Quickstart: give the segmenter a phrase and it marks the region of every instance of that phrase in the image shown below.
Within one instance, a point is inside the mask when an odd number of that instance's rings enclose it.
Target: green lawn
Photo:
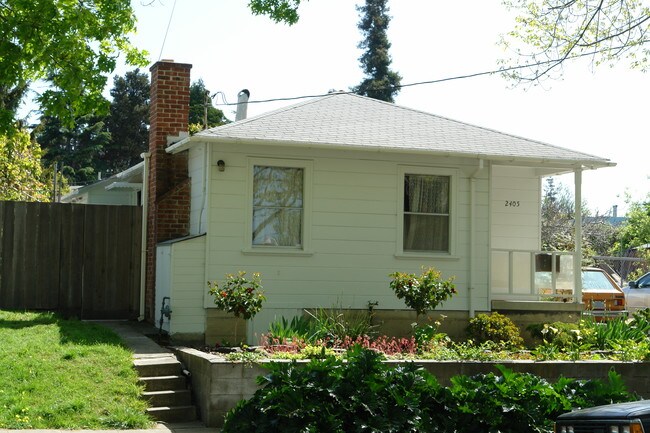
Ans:
[[[139,398],[141,389],[137,382],[137,375],[132,366],[131,353],[113,332],[99,325],[72,320],[64,320],[51,313],[33,313],[0,311],[0,365],[2,369],[0,376],[0,428],[25,429],[122,429],[147,428],[153,425],[145,413],[146,403]]]

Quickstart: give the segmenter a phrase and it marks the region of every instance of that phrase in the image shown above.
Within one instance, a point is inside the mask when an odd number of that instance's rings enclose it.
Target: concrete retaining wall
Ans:
[[[266,374],[266,370],[258,365],[224,361],[222,357],[187,348],[176,348],[176,355],[191,373],[192,392],[199,412],[200,419],[209,427],[221,427],[226,413],[236,405],[239,400],[252,397],[257,388],[256,377]],[[495,364],[501,364],[514,371],[532,373],[553,382],[560,376],[581,379],[596,379],[607,380],[608,372],[613,369],[622,376],[629,390],[650,399],[650,363],[637,363],[606,361],[565,362],[561,361],[538,362],[524,361],[482,362],[423,361],[416,362],[435,376],[441,384],[446,386],[450,384],[450,378],[457,375],[472,375],[493,372],[498,373]],[[386,361],[395,365],[403,361]]]

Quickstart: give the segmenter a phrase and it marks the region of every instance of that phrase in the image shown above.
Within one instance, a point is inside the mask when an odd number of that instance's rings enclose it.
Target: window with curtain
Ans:
[[[303,194],[304,168],[261,166],[255,165],[253,171],[253,203],[252,244],[255,246],[302,247],[303,225]]]
[[[450,184],[452,179],[448,176],[411,174],[404,174],[403,251],[431,252],[450,252]]]

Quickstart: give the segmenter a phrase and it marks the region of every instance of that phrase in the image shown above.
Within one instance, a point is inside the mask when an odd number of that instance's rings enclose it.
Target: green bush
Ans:
[[[313,360],[306,365],[299,367],[294,363],[274,363],[267,365],[270,371],[268,375],[258,378],[258,384],[263,385],[250,400],[240,402],[235,408],[226,415],[222,433],[313,432],[421,432],[452,431],[451,421],[445,414],[444,401],[437,398],[445,396],[435,378],[411,363],[392,368],[382,363],[380,355],[373,351],[357,349],[349,352],[347,362],[331,357],[321,360]]]
[[[541,432],[551,430],[552,421],[559,414],[578,407],[588,407],[606,403],[632,400],[633,396],[626,392],[620,376],[611,371],[608,381],[582,381],[563,378],[552,384],[534,375],[515,373],[501,366],[499,375],[493,373],[473,376],[455,376],[449,388],[441,387],[434,376],[411,362],[394,367],[382,362],[380,355],[373,351],[356,348],[348,352],[347,361],[330,357],[299,366],[294,362],[268,364],[269,374],[258,378],[258,384],[262,386],[251,399],[242,401],[226,415],[222,433],[315,432],[432,432],[467,433],[486,432],[517,433],[526,431]]]
[[[260,275],[259,273],[254,273],[251,279],[246,278],[246,272],[240,271],[236,274],[227,274],[225,283],[221,286],[215,281],[208,281],[209,294],[213,296],[214,303],[218,309],[232,314],[236,317],[241,317],[246,320],[253,318],[261,309],[263,301],[266,299],[262,290]]]
[[[514,349],[522,347],[523,341],[518,327],[507,317],[501,314],[495,312],[491,314],[480,314],[470,320],[467,330],[468,337],[473,341],[479,344],[490,341],[504,348]]]
[[[277,319],[269,324],[269,331],[267,335],[268,339],[273,340],[286,341],[299,339],[308,342],[314,342],[316,331],[311,320],[305,316],[295,316],[289,322],[284,316]]]
[[[577,347],[581,344],[580,326],[575,323],[554,322],[550,324],[542,324],[530,325],[527,329],[536,340],[540,341],[542,345],[551,345],[559,350],[571,350]]]
[[[414,274],[408,274],[399,272],[395,272],[389,275],[392,279],[389,286],[395,293],[398,299],[404,299],[405,304],[410,308],[415,310],[418,316],[424,314],[428,311],[433,310],[443,302],[449,299],[457,292],[453,283],[453,277],[446,280],[441,279],[441,272],[431,267],[427,269],[423,269],[423,273],[419,277]]]

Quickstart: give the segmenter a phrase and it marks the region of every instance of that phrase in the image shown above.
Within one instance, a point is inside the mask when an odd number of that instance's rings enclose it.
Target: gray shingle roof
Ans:
[[[595,167],[614,165],[607,159],[453,120],[439,116],[352,94],[334,93],[247,119],[204,131],[183,142],[196,141],[255,142],[349,148],[403,152],[424,152],[434,154],[473,157],[491,159],[509,159],[579,164]]]

